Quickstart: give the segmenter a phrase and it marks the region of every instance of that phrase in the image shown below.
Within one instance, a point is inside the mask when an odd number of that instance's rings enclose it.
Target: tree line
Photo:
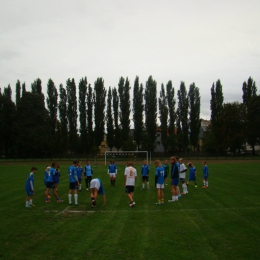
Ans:
[[[195,151],[199,150],[199,135],[201,127],[200,109],[201,104],[199,88],[193,82],[187,90],[185,83],[181,82],[178,91],[174,88],[171,81],[158,87],[156,82],[151,75],[143,86],[139,81],[138,75],[134,81],[132,93],[129,79],[120,77],[117,87],[105,88],[103,78],[97,78],[93,87],[88,82],[86,77],[80,79],[78,86],[73,78],[66,81],[66,86],[60,84],[58,89],[52,79],[47,80],[47,96],[42,91],[42,81],[38,78],[32,83],[30,92],[26,90],[26,85],[18,80],[15,87],[15,103],[12,99],[12,89],[9,85],[0,92],[0,151],[1,157],[14,158],[33,158],[62,156],[66,157],[70,154],[93,155],[99,152],[99,147],[106,133],[106,141],[110,150],[114,147],[118,150],[143,150],[154,151],[157,130],[161,132],[161,140],[165,152],[173,152],[177,151],[186,154],[191,149]],[[259,99],[255,83],[251,77],[243,85],[243,103],[236,102],[225,104],[220,80],[213,84],[211,91],[211,123],[205,136],[203,149],[210,153],[221,153],[227,149],[240,150],[247,140],[253,147],[259,142]],[[130,125],[133,125],[133,134],[130,134]]]

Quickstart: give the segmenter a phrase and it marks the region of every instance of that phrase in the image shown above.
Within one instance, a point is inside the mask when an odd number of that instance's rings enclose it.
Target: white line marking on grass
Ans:
[[[69,206],[63,210],[45,210],[35,209],[32,211],[36,211],[48,213],[59,213],[54,216],[60,215],[59,214],[68,212],[69,213],[89,213],[102,212],[100,213],[109,212],[131,212],[132,210],[136,212],[163,212],[161,211],[168,212],[187,211],[218,211],[237,210],[259,210],[260,208],[260,207],[245,207],[241,208],[237,207],[221,208],[209,208],[195,209],[197,208],[191,209],[163,209],[163,205],[162,207],[161,205],[162,209],[137,209],[137,207],[135,207],[135,209],[130,208],[128,209],[109,210],[111,209],[105,210],[90,211],[84,210],[86,211],[74,210],[69,210],[70,206]],[[12,209],[2,208],[1,210],[0,208],[0,212],[11,211],[17,211],[16,209]]]
[[[95,211],[80,211],[66,210],[68,211],[64,211],[65,214],[65,212],[68,213],[95,213]]]
[[[135,209],[133,209],[133,211],[138,212],[169,212],[192,211],[220,211],[237,210],[253,210],[260,209],[260,207],[247,207],[245,208],[220,208],[212,209],[208,208],[200,209],[170,209],[162,210],[164,209],[150,210],[149,209],[145,210],[139,209],[141,210]],[[106,210],[98,211],[102,213],[105,212],[129,212],[132,210],[130,209],[126,210]]]
[[[71,206],[68,206],[68,207],[60,212],[53,217],[55,217],[65,212],[66,212],[66,210]]]

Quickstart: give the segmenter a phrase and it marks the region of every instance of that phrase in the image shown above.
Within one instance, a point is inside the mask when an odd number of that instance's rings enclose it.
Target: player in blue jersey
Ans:
[[[201,188],[208,188],[208,177],[209,173],[208,171],[208,167],[206,163],[206,161],[204,161],[202,162],[203,168],[202,166],[203,174],[203,187]]]
[[[149,186],[149,174],[150,168],[148,164],[147,165],[147,160],[144,160],[144,162],[141,169],[142,185],[142,190],[146,189],[145,188],[145,181],[146,183],[146,184],[148,191],[150,187]]]
[[[106,200],[105,191],[101,181],[99,178],[94,178],[96,179],[92,179],[90,183],[90,189],[91,205],[93,208],[96,207],[96,202],[98,194],[102,194],[103,200],[103,206],[107,205],[106,204]]]
[[[177,161],[175,157],[173,155],[171,158],[170,156],[171,168],[171,184],[172,200],[167,200],[170,202],[178,201],[178,191],[179,175],[179,171],[178,167],[176,163]]]
[[[45,190],[45,194],[47,191],[47,180],[49,172],[51,167],[48,165],[47,164],[44,174],[44,186],[46,187]],[[51,198],[51,195],[49,190],[48,198]]]
[[[164,178],[165,180],[165,184],[168,185],[167,183],[167,179],[169,171],[168,159],[167,161],[167,158],[164,162],[164,164],[162,165],[165,169],[165,174]]]
[[[164,168],[159,160],[157,160],[155,161],[156,169],[155,174],[156,180],[156,184],[157,192],[158,202],[155,204],[159,205],[164,204],[164,190],[165,172],[165,166]]]
[[[69,191],[68,195],[69,205],[72,205],[72,189],[74,192],[74,201],[76,206],[78,206],[78,188],[79,184],[78,177],[77,167],[78,165],[78,161],[74,160],[76,161],[73,161],[73,165],[71,165],[68,169],[69,183],[70,181],[69,187]]]
[[[93,170],[89,160],[88,158],[86,161],[86,164],[84,168],[84,173],[85,179],[86,189],[87,191],[90,186],[90,183],[92,179],[93,174]]]
[[[190,161],[187,165],[190,169],[189,178],[188,177],[187,185],[189,185],[190,181],[194,181],[196,189],[197,187],[197,183],[196,179],[197,175],[196,169]]]
[[[57,163],[55,162],[53,162],[51,167],[48,173],[47,180],[46,179],[47,183],[46,198],[46,202],[51,202],[49,198],[49,195],[50,189],[53,189],[53,193],[55,197],[57,202],[64,202],[58,196],[58,194],[55,186],[57,183],[57,178],[56,173]]]
[[[111,159],[110,164],[108,167],[108,173],[110,177],[111,186],[115,186],[115,183],[117,171],[117,167],[115,163],[114,164],[114,160],[112,160]]]
[[[25,187],[26,193],[27,194],[26,197],[26,202],[25,207],[29,207],[36,206],[33,204],[34,190],[34,174],[36,173],[37,169],[36,167],[32,167],[31,169],[31,173],[29,174],[27,178]]]
[[[77,173],[79,185],[78,190],[81,191],[81,184],[82,178],[83,168],[81,167],[81,163],[79,160],[77,168]]]
[[[55,185],[56,191],[58,191],[58,186],[61,174],[60,173],[60,167],[57,163],[56,169],[55,180],[56,180]]]

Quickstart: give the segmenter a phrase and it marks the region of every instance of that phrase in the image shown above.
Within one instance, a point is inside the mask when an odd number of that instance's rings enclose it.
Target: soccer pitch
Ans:
[[[194,162],[197,172],[198,187],[196,189],[192,181],[188,187],[189,194],[181,196],[178,202],[168,203],[171,198],[169,177],[165,190],[165,205],[154,205],[157,201],[157,194],[154,184],[155,165],[150,165],[150,190],[141,190],[140,164],[135,165],[138,175],[138,179],[135,189],[135,207],[130,208],[123,184],[124,165],[118,165],[118,172],[115,187],[111,187],[106,165],[93,165],[94,175],[102,180],[105,189],[107,200],[107,206],[102,206],[102,196],[98,197],[96,209],[91,208],[89,191],[85,191],[85,184],[83,179],[82,185],[83,189],[79,194],[79,206],[69,206],[67,193],[69,188],[67,170],[71,162],[59,162],[61,169],[61,177],[58,189],[59,197],[63,199],[64,203],[57,203],[52,196],[52,203],[45,203],[45,188],[43,182],[43,175],[46,164],[52,162],[1,162],[0,169],[0,184],[1,188],[0,199],[0,223],[1,227],[0,246],[0,259],[24,259],[28,260],[57,259],[176,259],[259,259],[260,227],[260,181],[258,177],[260,162],[254,161],[246,161],[225,162],[209,161],[209,189],[202,189],[202,169],[201,162]],[[30,208],[25,208],[25,182],[32,166],[38,167],[38,171],[35,175],[35,196],[33,203],[37,206]]]

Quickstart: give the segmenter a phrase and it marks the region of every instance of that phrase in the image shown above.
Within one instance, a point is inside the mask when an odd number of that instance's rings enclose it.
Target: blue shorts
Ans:
[[[178,186],[179,180],[179,178],[174,178],[171,183],[171,185],[176,186]]]
[[[30,190],[26,190],[27,196],[33,196],[34,195],[34,191]]]
[[[194,175],[189,175],[189,176],[188,180],[191,181],[196,181],[196,176]]]
[[[208,179],[208,175],[203,175],[203,179],[206,180]]]

